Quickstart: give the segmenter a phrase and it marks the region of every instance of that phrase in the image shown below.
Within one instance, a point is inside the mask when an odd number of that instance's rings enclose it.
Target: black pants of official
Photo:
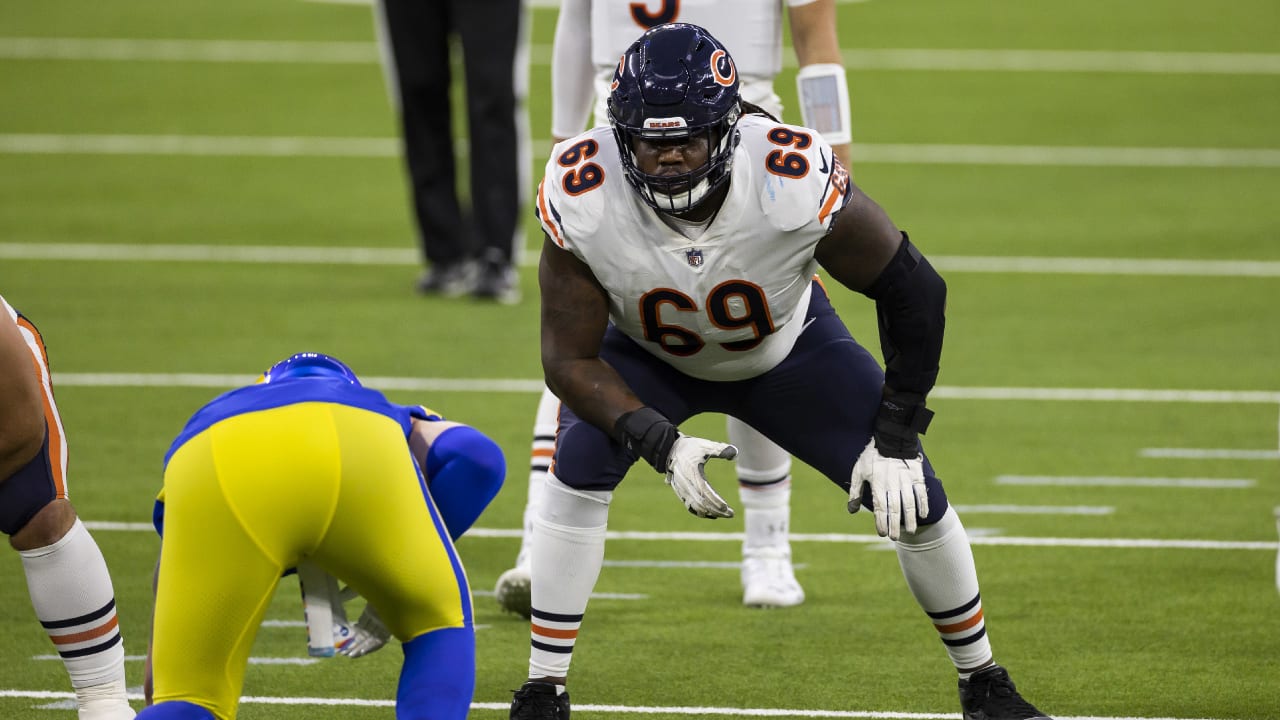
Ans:
[[[515,59],[520,30],[521,0],[380,0],[394,73],[392,86],[399,94],[404,150],[421,245],[428,263],[445,266],[474,257],[510,265],[521,196],[516,115]],[[469,143],[471,201],[469,214],[464,214],[457,191],[451,106],[450,36],[456,34],[462,46]]]

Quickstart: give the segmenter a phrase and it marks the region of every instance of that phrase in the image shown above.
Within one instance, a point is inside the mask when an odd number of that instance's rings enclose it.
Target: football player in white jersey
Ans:
[[[563,0],[557,20],[552,62],[552,135],[557,143],[582,132],[592,114],[596,128],[609,126],[606,103],[617,59],[643,30],[673,21],[689,22],[710,29],[735,57],[742,98],[781,119],[782,105],[773,83],[782,63],[782,15],[785,4],[792,42],[800,68],[796,83],[804,126],[817,129],[845,167],[849,166],[850,116],[846,80],[837,36],[834,0],[651,0],[641,3],[624,0]],[[791,456],[744,422],[728,417],[728,438],[740,450],[736,460],[740,498],[744,511],[743,561],[740,574],[744,605],[755,607],[787,607],[802,604],[805,594],[794,573],[789,537]],[[530,474],[522,540],[515,566],[501,575],[494,588],[499,606],[529,618],[528,556],[531,532],[555,441],[559,400],[545,388],[534,421]]]
[[[924,402],[939,373],[946,284],[882,209],[857,187],[823,140],[808,128],[780,123],[740,100],[736,68],[724,46],[698,25],[668,24],[649,30],[627,50],[616,69],[609,100],[611,128],[597,128],[556,146],[538,191],[537,211],[546,236],[540,262],[542,361],[548,385],[563,402],[553,462],[533,532],[530,679],[514,694],[511,719],[569,718],[566,676],[591,591],[602,568],[608,513],[614,490],[641,457],[663,475],[689,512],[705,518],[733,517],[733,510],[708,483],[703,468],[711,458],[733,458],[736,447],[680,433],[678,424],[702,411],[734,415],[753,426],[843,489],[849,512],[870,509],[878,534],[893,540],[907,584],[955,665],[964,720],[1028,720],[1047,717],[1022,698],[991,652],[973,558],[965,530],[918,440],[933,415]],[[886,369],[851,337],[813,273],[819,267],[836,282],[875,300]],[[849,626],[857,626],[856,607],[849,607]]]
[[[124,645],[119,627],[112,580],[101,550],[71,504],[67,487],[68,446],[53,391],[45,342],[35,325],[0,297],[0,430],[0,528],[19,555],[35,614],[62,659],[75,693],[79,720],[127,720],[136,717],[126,694]]]

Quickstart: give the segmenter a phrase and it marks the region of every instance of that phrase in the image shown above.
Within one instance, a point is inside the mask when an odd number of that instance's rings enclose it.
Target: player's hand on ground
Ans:
[[[364,611],[352,628],[352,638],[337,651],[341,654],[352,658],[361,657],[382,648],[390,640],[390,633],[380,619],[372,605],[367,605]]]
[[[705,473],[705,464],[711,458],[732,459],[737,455],[737,448],[732,445],[711,441],[681,434],[670,450],[666,480],[691,514],[705,518],[732,518],[735,512],[715,491],[708,482]]]
[[[861,453],[853,469],[848,507],[849,513],[856,513],[860,508],[865,493],[869,493],[877,531],[880,536],[897,540],[903,527],[909,534],[916,531],[919,517],[926,517],[929,513],[927,490],[923,473],[923,458],[919,455],[913,458],[892,458],[881,455],[873,439]]]

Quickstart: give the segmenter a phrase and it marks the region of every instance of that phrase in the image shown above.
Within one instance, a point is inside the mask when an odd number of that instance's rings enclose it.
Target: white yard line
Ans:
[[[1280,391],[1174,390],[1170,389],[964,387],[942,385],[934,388],[929,395],[934,398],[984,400],[1188,403],[1195,404],[1265,404],[1280,403]],[[244,374],[148,373],[72,373],[60,372],[53,375],[54,384],[60,386],[103,387],[192,387],[235,388],[247,382]],[[364,378],[365,385],[382,390],[453,392],[542,392],[542,380],[503,378],[481,379],[386,377],[371,376]]]
[[[1280,148],[1254,148],[1041,146],[853,143],[851,152],[855,163],[1032,166],[1232,168],[1280,168]],[[137,134],[60,134],[12,133],[0,135],[0,154],[119,155],[262,157],[309,157],[386,158],[398,157],[402,148],[397,138],[357,137],[157,135]],[[549,146],[548,139],[533,140],[535,148]],[[460,152],[465,152],[465,145],[460,143]]]
[[[1200,459],[1259,460],[1280,460],[1280,450],[1223,449],[1219,448],[1144,448],[1139,451],[1139,456],[1149,458]]]
[[[1115,513],[1115,508],[1111,506],[1054,506],[1032,505],[990,504],[957,505],[953,505],[958,512],[965,514],[1001,514],[1024,515],[1085,515],[1090,516],[1109,515]]]
[[[411,249],[356,247],[197,245],[30,242],[0,242],[0,259],[101,261],[106,262],[169,262],[418,266],[421,262],[419,251]],[[1252,260],[1212,260],[1132,258],[1020,257],[931,255],[930,262],[940,270],[953,273],[1023,274],[1073,274],[1202,277],[1246,277],[1269,278],[1280,277],[1280,261]],[[536,253],[528,253],[527,264],[536,264]]]
[[[248,662],[252,665],[311,665],[320,661],[314,658],[290,657],[250,657]],[[35,661],[62,661],[61,656],[54,654],[33,655],[31,659]],[[146,657],[142,655],[128,655],[124,658],[126,662],[136,662],[145,661]],[[269,623],[263,622],[264,627]]]
[[[842,50],[843,64],[850,70],[955,72],[1057,72],[1084,73],[1280,75],[1280,53],[1171,52],[1070,50],[958,49],[891,48],[887,49],[849,49]],[[0,37],[0,59],[16,60],[253,63],[372,64],[379,61],[376,43],[368,41],[320,41],[202,40],[151,38]],[[552,52],[550,45],[531,45],[530,62],[535,65],[549,65]],[[792,52],[782,54],[785,67],[796,67]]]
[[[1256,487],[1256,481],[1252,479],[1232,478],[1132,477],[1084,476],[1047,476],[1001,475],[995,478],[995,483],[1003,485],[1088,487],[1157,487],[1238,489]]]
[[[401,145],[396,138],[366,137],[362,138],[279,136],[246,136],[62,134],[2,134],[0,138],[0,154],[69,154],[264,157],[330,157],[389,158],[398,156]]]
[[[841,718],[875,720],[955,720],[957,716],[955,712],[931,713],[880,711],[802,710],[783,709],[692,706],[642,706],[579,704],[573,710],[584,713],[600,713],[610,716],[619,714],[638,715],[679,715],[725,717],[815,718]],[[306,697],[289,698],[265,696],[245,696],[240,699],[241,704],[260,705],[379,707],[394,707],[394,699],[378,699]],[[68,692],[8,689],[0,689],[0,698],[27,698],[41,700],[57,700],[74,699],[74,694]],[[1221,720],[1214,718],[1175,718],[1116,716],[1055,716],[1062,720]],[[510,700],[499,702],[472,702],[471,710],[506,711],[510,706]],[[144,699],[141,693],[131,690],[129,700],[140,701]]]
[[[1191,539],[1099,538],[1054,538],[1012,537],[970,532],[970,543],[976,545],[990,545],[1036,547],[1119,548],[1232,550],[1262,550],[1275,552],[1280,545],[1276,542],[1200,540]],[[741,544],[745,534],[732,532],[667,532],[645,531],[606,531],[606,539],[614,541],[661,542],[726,542]],[[795,543],[846,544],[889,544],[887,539],[871,534],[816,533],[790,533],[790,540]],[[522,535],[522,529],[499,529],[474,527],[467,532],[468,538],[519,539]],[[105,523],[85,521],[87,529],[101,531],[153,531],[147,523]]]

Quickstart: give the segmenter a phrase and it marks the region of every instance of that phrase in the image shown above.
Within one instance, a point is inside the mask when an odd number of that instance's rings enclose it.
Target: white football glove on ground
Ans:
[[[732,445],[707,440],[681,434],[674,443],[669,455],[666,480],[689,511],[694,515],[705,518],[732,518],[735,512],[711,487],[705,476],[705,464],[710,458],[733,459],[737,453],[737,448]]]
[[[337,653],[353,658],[361,657],[382,648],[390,640],[390,633],[380,619],[372,605],[367,605],[359,619],[352,627],[352,635],[351,640],[339,649]]]
[[[903,526],[909,534],[916,531],[919,517],[927,517],[929,512],[927,490],[924,478],[922,456],[904,459],[883,457],[872,439],[867,445],[857,460],[853,469],[848,507],[849,513],[856,513],[861,507],[864,487],[869,487],[877,532],[879,536],[897,540]]]

